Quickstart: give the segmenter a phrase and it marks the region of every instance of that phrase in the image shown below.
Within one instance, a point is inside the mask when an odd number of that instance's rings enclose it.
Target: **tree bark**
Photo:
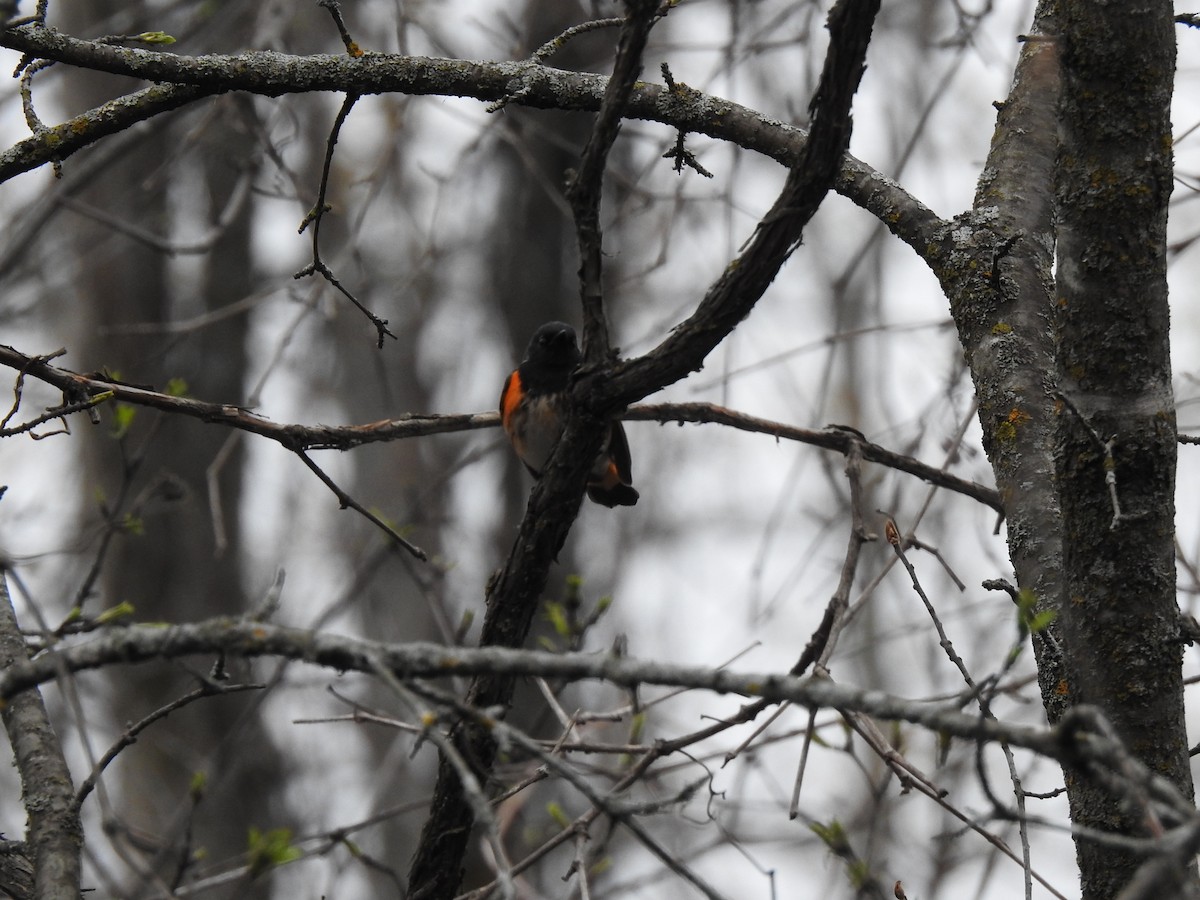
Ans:
[[[1175,593],[1174,484],[1177,441],[1169,355],[1166,262],[1167,205],[1172,185],[1170,109],[1175,53],[1171,3],[1163,1],[1134,5],[1067,0],[1061,4],[1062,97],[1056,199],[1059,222],[1055,319],[1059,396],[1056,474],[1063,522],[1065,599],[1061,612],[1070,701],[1096,704],[1108,715],[1119,737],[1149,768],[1170,778],[1187,797],[1192,794],[1184,720],[1179,617]],[[1072,820],[1077,826],[1147,837],[1146,819],[1084,777],[1067,778]],[[1112,898],[1128,883],[1141,860],[1132,853],[1082,837],[1077,840],[1083,898]]]

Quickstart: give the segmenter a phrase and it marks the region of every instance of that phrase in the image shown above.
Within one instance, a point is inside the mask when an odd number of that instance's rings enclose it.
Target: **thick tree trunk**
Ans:
[[[1153,771],[1169,777],[1186,795],[1192,795],[1184,720],[1173,536],[1176,435],[1169,352],[1166,265],[1166,219],[1172,180],[1170,108],[1175,52],[1171,4],[1165,0],[1136,5],[1068,0],[1061,4],[1062,102],[1060,112],[1060,151],[1056,194],[1059,222],[1055,321],[1060,409],[1056,457],[1064,542],[1064,600],[1061,620],[1070,700],[1099,705],[1131,751]],[[1078,826],[1146,837],[1146,822],[1084,778],[1068,778],[1072,820]],[[1141,862],[1137,856],[1083,837],[1077,843],[1083,898],[1116,896]]]

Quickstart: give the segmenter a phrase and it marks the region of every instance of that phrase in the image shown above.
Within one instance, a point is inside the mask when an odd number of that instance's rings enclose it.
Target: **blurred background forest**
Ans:
[[[251,408],[277,422],[354,424],[419,413],[490,411],[533,329],[551,319],[580,324],[575,233],[561,187],[587,136],[592,116],[439,97],[367,96],[356,104],[337,142],[321,242],[326,263],[395,334],[378,350],[372,325],[321,279],[292,277],[311,260],[311,237],[296,230],[316,199],[326,142],[342,98],[321,93],[268,98],[225,94],[141,124],[65,161],[60,179],[39,168],[0,189],[0,341],[32,354],[67,349],[56,365]],[[497,428],[434,436],[315,455],[340,486],[431,554],[417,563],[336,498],[285,449],[250,436],[144,408],[73,419],[69,434],[0,444],[0,546],[22,622],[53,629],[78,605],[88,616],[127,601],[140,622],[243,614],[285,574],[277,622],[391,640],[476,641],[486,580],[508,553],[531,485]],[[437,755],[397,729],[346,721],[350,699],[399,716],[390,697],[364,679],[265,661],[234,664],[234,676],[269,688],[187,705],[123,752],[84,805],[86,882],[101,896],[394,896],[423,820]],[[551,576],[547,599],[603,612],[583,636],[568,635],[549,613],[537,628],[540,646],[609,650],[683,663],[787,670],[818,623],[837,580],[850,524],[841,455],[716,426],[627,423],[640,504],[612,511],[586,504]],[[974,781],[973,751],[921,733],[889,735],[949,795],[948,808],[907,790],[831,713],[821,714],[794,820],[788,810],[808,713],[789,709],[757,735],[748,724],[657,767],[647,788],[671,802],[646,822],[673,852],[733,898],[855,896],[845,868],[809,825],[841,822],[866,870],[921,897],[1015,897],[1023,870],[962,821],[987,812]],[[968,378],[943,294],[925,266],[869,215],[832,193],[768,295],[700,371],[652,400],[705,401],[798,427],[847,425],[884,446],[989,485]],[[1033,3],[983,0],[885,1],[856,103],[852,152],[947,217],[969,205]],[[615,343],[627,357],[656,345],[694,306],[770,205],[786,173],[776,162],[693,134],[687,145],[712,178],[671,168],[672,130],[629,121],[610,159],[603,210],[606,300]],[[801,125],[824,56],[826,2],[685,0],[653,32],[643,78],[657,81],[664,61],[677,81]],[[981,676],[1000,670],[1018,635],[1011,603],[979,582],[1011,574],[992,510],[893,470],[867,465],[865,510],[885,510],[941,555],[911,551],[923,582],[967,667]],[[354,0],[342,8],[352,35],[368,51],[479,59],[522,59],[577,22],[619,13],[614,3],[547,0],[503,3]],[[294,54],[342,51],[328,14],[314,3],[253,0],[203,2],[52,2],[50,22],[79,37],[164,30],[187,55],[268,48]],[[840,681],[922,698],[963,688],[891,548],[869,543],[851,599],[857,612],[828,667]],[[1200,144],[1195,31],[1180,32],[1172,287],[1180,431],[1200,429],[1196,413]],[[86,676],[46,690],[78,780],[126,727],[196,685],[187,667],[156,665]],[[596,743],[638,745],[692,731],[738,708],[735,699],[645,693],[641,712],[580,730]],[[620,830],[594,836],[593,898],[691,896],[678,877]],[[574,792],[553,779],[500,806],[511,857],[518,860],[585,808]],[[35,76],[37,114],[54,123],[128,90],[131,80],[56,66]],[[1185,611],[1200,587],[1195,448],[1180,451],[1180,584]],[[286,829],[303,856],[250,887],[245,871],[248,830]],[[1077,890],[1067,832],[1045,827],[1033,831],[1033,866],[1068,897]],[[615,31],[582,33],[547,61],[562,69],[608,72]],[[575,896],[569,844],[521,878],[529,897]],[[998,715],[1043,722],[1029,657],[1010,672]],[[562,724],[535,683],[521,688],[513,721],[551,740]],[[560,691],[561,711],[621,709],[631,697],[588,683]],[[0,832],[19,835],[25,823],[14,774],[0,772]],[[15,81],[0,106],[6,146],[27,133]],[[1050,792],[1062,783],[1057,767],[1023,761],[1026,789]],[[607,784],[626,762],[611,753],[584,761]],[[25,402],[52,406],[58,395],[29,383]],[[984,821],[980,829],[1015,844],[1012,824]],[[1065,802],[1051,797],[1031,812],[1061,819]],[[361,856],[329,837],[346,828]],[[522,761],[506,774],[515,782],[537,767]],[[482,855],[468,883],[489,879]]]

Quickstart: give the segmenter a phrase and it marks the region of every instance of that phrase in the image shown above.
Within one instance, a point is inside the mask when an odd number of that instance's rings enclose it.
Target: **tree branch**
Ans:
[[[850,107],[865,67],[865,56],[879,0],[840,1],[829,14],[831,42],[819,84],[810,106],[813,124],[799,157],[792,166],[780,196],[756,228],[746,250],[728,266],[688,319],[675,328],[665,341],[645,356],[620,364],[611,370],[581,378],[573,391],[577,401],[586,398],[603,411],[619,409],[701,368],[706,357],[750,312],[799,243],[804,229],[833,183],[850,138],[851,126]]]
[[[884,720],[905,721],[969,740],[1001,740],[1059,760],[1068,754],[1053,730],[988,720],[958,712],[958,701],[936,703],[904,699],[876,690],[861,690],[817,677],[799,677],[770,672],[746,672],[590,653],[560,653],[499,647],[450,647],[424,642],[394,644],[262,623],[219,618],[179,625],[134,625],[90,632],[85,643],[46,651],[34,659],[18,660],[0,672],[0,699],[9,700],[56,677],[59,672],[79,672],[112,666],[219,653],[246,658],[274,656],[336,670],[374,674],[376,665],[384,665],[399,678],[447,678],[480,675],[529,676],[569,680],[597,679],[628,688],[646,685],[705,690],[777,702],[790,701],[809,709],[835,708],[855,710]]]
[[[297,455],[312,450],[348,450],[371,443],[496,427],[500,423],[498,413],[405,415],[398,418],[360,425],[336,426],[275,423],[238,405],[217,403],[168,394],[54,366],[42,359],[0,344],[0,363],[80,398],[68,407],[56,408],[50,418],[92,406],[98,397],[144,406],[251,433],[275,442]],[[708,403],[644,404],[627,409],[622,418],[627,421],[711,423],[800,442],[844,454],[857,437],[835,428],[812,430],[764,419]],[[1005,511],[998,492],[877,444],[860,441],[864,459],[906,473],[978,501],[1001,513]]]
[[[49,129],[46,135],[30,138],[0,156],[0,182],[70,154],[100,138],[161,112],[212,94],[233,90],[269,96],[320,91],[472,97],[485,102],[502,101],[532,108],[598,111],[609,81],[605,76],[555,69],[531,60],[512,62],[468,61],[369,53],[355,59],[342,54],[295,56],[266,51],[229,55],[188,56],[86,42],[43,27],[30,25],[0,32],[0,46],[82,68],[112,72],[161,83]],[[731,142],[792,167],[803,154],[808,131],[786,125],[744,106],[693,90],[672,92],[660,84],[638,83],[631,91],[625,113],[628,118],[659,122],[673,129]],[[948,224],[885,175],[845,153],[833,189],[872,214],[923,259],[930,259],[929,248]],[[107,119],[120,115],[120,127],[109,127]]]
[[[487,674],[577,681],[595,679],[630,689],[648,685],[681,689],[697,689],[777,702],[789,701],[809,709],[853,710],[885,721],[903,721],[965,740],[1008,743],[1072,766],[1095,763],[1115,771],[1141,765],[1096,729],[1101,715],[1092,708],[1082,709],[1061,727],[1039,728],[957,711],[970,698],[938,702],[905,699],[883,691],[854,688],[817,676],[800,677],[778,672],[748,672],[592,653],[563,653],[496,647],[450,647],[426,642],[390,643],[248,621],[216,618],[182,625],[139,624],[90,632],[85,642],[46,651],[35,658],[18,660],[0,671],[0,699],[8,701],[66,672],[80,672],[120,664],[135,664],[199,654],[251,658],[270,656],[309,663],[336,672],[352,671],[376,675],[381,664],[401,679],[439,679]],[[1142,767],[1137,772],[1138,779],[1154,786],[1151,801],[1167,803],[1173,822],[1181,816],[1179,793],[1166,779],[1148,774]]]
[[[1053,179],[1058,150],[1057,112],[1060,93],[1059,44],[1053,13],[1057,3],[1041,0],[1031,26],[1038,39],[1024,42],[1008,98],[999,107],[997,126],[971,209],[957,220],[956,238],[948,234],[941,278],[978,397],[982,437],[1008,524],[1008,551],[1020,587],[1033,593],[1040,609],[1058,610],[1062,601],[1062,535],[1058,501],[1054,491],[1054,434],[1059,412],[1047,389],[1055,382],[1055,347],[1046,316],[1053,305],[1052,271],[1054,247]],[[1056,654],[1044,652],[1046,641],[1034,641],[1043,703],[1052,722],[1066,710],[1067,697],[1060,689],[1066,675]],[[1046,632],[1058,643],[1060,622],[1050,623]]]
[[[600,452],[608,417],[584,410],[572,416],[530,498],[521,526],[504,567],[489,586],[480,646],[520,647],[525,643],[550,568],[579,512],[587,472]],[[566,192],[574,215],[579,253],[586,362],[603,363],[610,352],[601,285],[602,262],[599,212],[606,161],[641,66],[641,56],[658,9],[658,0],[628,0],[611,78],[577,171]],[[430,808],[409,874],[410,889],[415,897],[449,896],[459,886],[473,818],[469,794],[463,790],[460,772],[443,753]],[[454,728],[454,744],[484,773],[490,773],[497,746],[492,730],[465,719]],[[475,708],[510,707],[515,681],[488,675],[475,678],[467,692],[467,704]]]
[[[997,491],[984,485],[951,475],[943,468],[933,466],[860,438],[850,432],[834,427],[819,430],[807,429],[757,417],[709,403],[641,404],[630,408],[621,416],[624,421],[644,421],[690,423],[714,423],[749,432],[765,434],[810,445],[846,455],[854,444],[859,446],[864,460],[913,475],[925,481],[979,501],[1000,513],[1004,513],[1004,506]]]
[[[609,153],[616,140],[629,98],[642,69],[642,56],[652,27],[658,18],[658,0],[627,0],[627,15],[621,28],[612,75],[607,82],[602,103],[577,168],[567,187],[566,196],[574,217],[580,264],[579,273],[583,322],[583,350],[585,363],[599,363],[608,359],[611,346],[603,303],[602,276],[602,235],[600,213],[604,173]]]
[[[59,162],[101,139],[124,131],[138,123],[183,107],[209,96],[222,93],[220,88],[188,84],[154,84],[135,93],[120,97],[58,125],[43,127],[33,136],[17,143],[0,154],[0,183],[49,163]],[[6,35],[12,32],[0,32],[0,46]]]

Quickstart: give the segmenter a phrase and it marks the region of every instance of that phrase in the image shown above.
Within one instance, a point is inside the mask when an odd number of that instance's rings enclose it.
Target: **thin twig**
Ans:
[[[1117,488],[1116,467],[1114,452],[1117,437],[1114,435],[1106,439],[1099,434],[1086,418],[1073,400],[1062,391],[1057,389],[1052,392],[1073,414],[1104,454],[1103,467],[1105,484],[1109,493],[1113,514],[1109,530],[1116,530],[1122,520],[1130,518],[1128,514],[1122,514]]]
[[[154,723],[199,699],[252,690],[262,690],[263,684],[251,684],[219,685],[206,682],[199,687],[161,707],[125,729],[115,743],[104,753],[76,791],[74,800],[77,812],[92,791],[102,773],[116,758],[123,749],[137,742],[139,735]]]
[[[297,451],[296,455],[337,497],[342,508],[352,508],[378,527],[412,555],[423,561],[428,561],[428,555],[420,548],[411,543],[401,535],[389,524],[365,508],[344,491],[303,451]]]
[[[329,11],[349,56],[353,58],[359,58],[363,56],[363,51],[350,35],[341,13],[340,3],[336,0],[318,0],[318,5]]]
[[[382,350],[385,337],[397,338],[386,326],[388,320],[380,318],[370,310],[347,288],[339,280],[320,257],[320,226],[325,214],[330,208],[326,202],[335,147],[342,128],[350,112],[361,96],[357,93],[348,93],[345,98],[332,127],[327,141],[317,201],[313,208],[306,216],[299,229],[301,234],[311,224],[313,260],[310,264],[293,275],[297,280],[317,273],[342,294],[371,321],[377,332],[377,347]]]

